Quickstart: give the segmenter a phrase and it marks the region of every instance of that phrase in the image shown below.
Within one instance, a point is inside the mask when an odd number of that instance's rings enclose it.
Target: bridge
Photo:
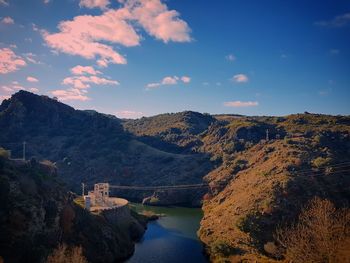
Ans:
[[[131,190],[148,191],[167,190],[178,190],[195,189],[208,188],[210,187],[209,184],[203,183],[199,184],[194,184],[176,185],[172,185],[152,186],[129,186],[113,185],[109,185],[109,188],[124,190]]]

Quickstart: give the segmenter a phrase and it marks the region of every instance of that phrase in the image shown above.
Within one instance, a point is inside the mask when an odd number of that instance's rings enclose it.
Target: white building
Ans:
[[[98,183],[94,185],[94,191],[89,191],[87,197],[85,194],[84,199],[87,204],[88,202],[90,206],[108,206],[109,200],[109,183]]]

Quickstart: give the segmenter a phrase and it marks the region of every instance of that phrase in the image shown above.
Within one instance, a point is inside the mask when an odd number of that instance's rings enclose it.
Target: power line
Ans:
[[[317,168],[319,169],[326,170],[328,168],[340,168],[350,166],[350,162],[343,162],[345,163],[341,163],[330,165],[326,165],[328,166]],[[295,171],[296,173],[301,174],[312,172],[318,172],[312,169],[308,169],[304,170],[301,170]],[[317,171],[319,172],[321,171]]]

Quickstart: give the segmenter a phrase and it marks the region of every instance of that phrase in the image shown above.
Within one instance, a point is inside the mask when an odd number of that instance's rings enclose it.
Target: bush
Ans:
[[[216,241],[211,247],[213,254],[219,255],[227,257],[230,255],[235,254],[235,249],[228,244],[227,242],[223,241]]]
[[[82,248],[80,247],[74,247],[68,248],[66,244],[62,244],[51,253],[48,257],[46,263],[88,263],[82,252]]]
[[[332,160],[333,159],[329,158],[318,157],[312,161],[312,165],[316,167],[316,168],[320,168],[330,164]]]
[[[0,147],[0,157],[2,157],[8,159],[10,156],[9,151],[5,150],[5,149]]]
[[[302,211],[299,216],[298,221],[289,227],[279,227],[276,231],[275,237],[284,250],[284,254],[287,260],[295,263],[302,262],[349,262],[350,256],[349,246],[350,244],[350,209],[336,209],[334,205],[328,200],[323,200],[319,198],[314,198]]]

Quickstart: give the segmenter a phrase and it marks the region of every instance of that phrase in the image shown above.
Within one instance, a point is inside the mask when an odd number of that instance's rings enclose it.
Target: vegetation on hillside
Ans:
[[[124,216],[124,220],[113,222],[108,221],[103,215],[93,215],[73,202],[74,194],[68,192],[59,180],[56,169],[44,163],[40,163],[34,160],[28,161],[13,161],[0,155],[0,256],[6,262],[20,263],[29,262],[43,262],[49,253],[54,253],[49,257],[48,262],[82,262],[81,250],[89,262],[113,262],[127,258],[133,253],[135,240],[140,238],[144,232],[145,220],[139,220],[138,216],[132,213],[128,216]],[[81,246],[83,250],[62,247],[63,242],[70,247]],[[0,153],[4,151],[0,147]]]
[[[291,225],[277,228],[275,236],[276,241],[282,248],[282,255],[288,260],[296,263],[309,262],[350,262],[350,208],[336,208],[333,203],[328,200],[318,198],[314,198],[305,206],[298,217],[298,221]],[[269,252],[279,258],[280,250],[276,249]]]
[[[138,201],[147,196],[153,204],[170,204],[199,205],[202,200],[204,213],[199,234],[212,261],[245,261],[272,262],[291,255],[286,246],[279,255],[272,252],[281,249],[275,238],[276,227],[280,225],[290,225],[297,220],[307,203],[315,197],[328,200],[338,208],[347,208],[350,197],[350,117],[304,113],[280,117],[228,115],[211,115],[192,112],[165,114],[134,120],[124,120],[90,111],[78,111],[56,101],[24,92],[19,92],[10,99],[3,102],[0,109],[0,142],[4,143],[28,141],[29,156],[52,160],[57,165],[59,175],[70,187],[78,189],[82,180],[90,184],[103,181],[123,185],[169,185],[207,182],[210,186],[208,191],[148,192],[125,191],[116,193]],[[12,153],[21,152],[19,146]]]

